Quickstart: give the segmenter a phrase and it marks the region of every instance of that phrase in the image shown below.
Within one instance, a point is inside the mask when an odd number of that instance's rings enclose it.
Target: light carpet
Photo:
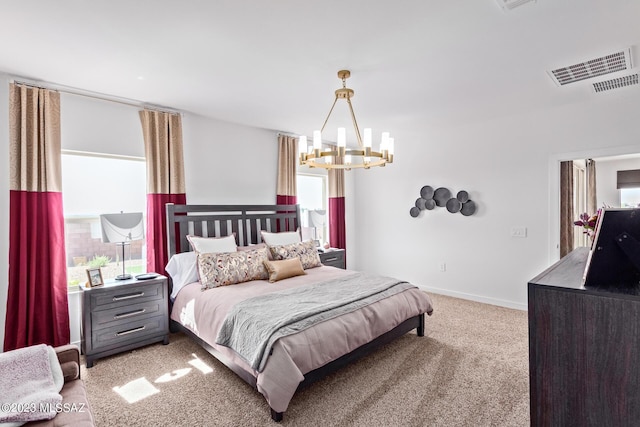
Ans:
[[[525,312],[430,293],[434,304],[434,315],[426,317],[425,337],[417,337],[413,331],[295,395],[284,415],[283,426],[529,426],[528,350],[527,316]],[[277,426],[270,418],[269,408],[264,398],[185,335],[172,333],[169,345],[156,344],[96,361],[94,368],[81,370],[98,426]]]

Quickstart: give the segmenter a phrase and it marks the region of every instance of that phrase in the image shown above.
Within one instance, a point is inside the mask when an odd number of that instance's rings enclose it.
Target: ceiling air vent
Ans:
[[[536,0],[496,0],[501,7],[506,11],[508,11],[527,3],[532,2],[536,2]]]
[[[609,80],[595,83],[593,85],[594,91],[597,93],[629,86],[633,85],[637,85],[639,83],[638,74],[630,75]]]
[[[621,71],[632,69],[630,49],[626,49],[618,52],[584,62],[565,67],[552,70],[549,74],[557,85],[562,86],[587,79]]]

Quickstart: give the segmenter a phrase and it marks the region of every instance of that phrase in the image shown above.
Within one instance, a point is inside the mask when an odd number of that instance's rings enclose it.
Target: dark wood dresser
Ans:
[[[168,282],[166,277],[160,275],[155,278],[147,280],[138,280],[134,279],[108,282],[103,286],[83,289],[82,348],[85,355],[87,368],[92,367],[96,359],[160,341],[167,345],[169,341],[168,304]]]
[[[611,286],[604,288],[582,288],[581,283],[589,248],[579,248],[530,281],[528,287],[530,392],[531,426],[640,426],[640,285]]]

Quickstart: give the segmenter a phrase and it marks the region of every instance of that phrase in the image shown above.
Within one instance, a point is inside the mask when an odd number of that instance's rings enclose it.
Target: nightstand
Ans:
[[[100,287],[88,288],[80,287],[83,291],[82,344],[82,350],[86,358],[86,367],[91,368],[96,359],[133,349],[142,346],[161,341],[166,345],[169,341],[168,296],[168,279],[159,274],[156,278],[145,280],[130,279],[109,281]]]
[[[346,269],[345,250],[343,249],[331,249],[324,252],[319,252],[321,262],[325,265],[339,268]]]

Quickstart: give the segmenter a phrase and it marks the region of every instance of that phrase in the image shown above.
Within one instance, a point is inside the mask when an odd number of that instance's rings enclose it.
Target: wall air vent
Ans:
[[[635,74],[621,77],[605,81],[599,82],[593,84],[594,91],[597,93],[629,86],[633,85],[637,85],[639,82],[638,73]]]
[[[536,2],[536,0],[496,0],[501,7],[506,11],[508,11],[527,3],[532,2]]]
[[[558,86],[563,86],[572,83],[616,72],[628,70],[632,68],[630,49],[626,49],[621,51],[598,58],[592,59],[588,61],[556,69],[549,72],[550,76]]]

